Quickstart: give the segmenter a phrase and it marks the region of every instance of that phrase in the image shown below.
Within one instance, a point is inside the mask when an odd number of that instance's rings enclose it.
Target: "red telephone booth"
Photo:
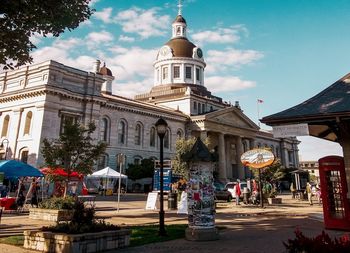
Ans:
[[[350,230],[350,222],[349,203],[347,199],[347,187],[344,163],[343,157],[337,156],[327,156],[319,159],[319,169],[321,185],[321,194],[322,198],[325,228],[329,229]]]

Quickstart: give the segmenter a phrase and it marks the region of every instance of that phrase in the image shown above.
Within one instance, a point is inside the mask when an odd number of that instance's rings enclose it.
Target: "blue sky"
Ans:
[[[344,0],[331,1],[321,0],[224,0],[217,1],[198,0],[184,0],[183,15],[187,21],[189,39],[202,48],[207,66],[205,72],[205,84],[208,89],[225,100],[233,103],[239,101],[244,113],[257,123],[257,99],[261,99],[265,102],[259,105],[261,117],[281,111],[304,101],[322,90],[349,72],[350,66],[348,45],[350,40],[349,26],[350,22],[350,1]],[[94,15],[77,29],[71,32],[67,32],[58,38],[41,38],[37,35],[32,39],[39,48],[33,52],[35,63],[50,59],[84,70],[91,70],[94,59],[99,59],[106,62],[116,78],[114,82],[114,93],[132,98],[137,93],[148,92],[153,85],[153,69],[152,64],[156,57],[157,50],[171,38],[171,23],[177,14],[177,0],[168,1],[112,0],[94,0],[91,4],[96,10]],[[341,154],[340,145],[327,142],[322,142],[310,137],[301,137],[300,153],[302,160],[314,160],[328,154]],[[270,128],[261,125],[265,130]]]

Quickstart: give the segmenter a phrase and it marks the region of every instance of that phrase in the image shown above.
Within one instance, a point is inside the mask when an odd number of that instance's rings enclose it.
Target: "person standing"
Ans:
[[[38,194],[37,196],[38,190],[38,186],[35,178],[33,178],[33,180],[31,184],[30,190],[32,195],[31,198],[31,205],[32,207],[36,206],[38,209]]]
[[[309,182],[307,182],[306,188],[305,192],[306,191],[308,198],[309,204],[312,205],[313,205],[312,200],[312,191],[311,186]]]
[[[237,179],[237,183],[235,187],[236,199],[236,205],[239,205],[240,198],[241,192],[240,185],[240,181],[241,180]]]
[[[292,194],[292,199],[295,199],[296,195],[296,189],[293,182],[291,182],[290,189],[290,190]]]

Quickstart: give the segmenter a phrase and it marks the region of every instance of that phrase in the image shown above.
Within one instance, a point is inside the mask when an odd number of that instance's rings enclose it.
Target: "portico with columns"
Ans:
[[[219,181],[226,181],[236,179],[244,179],[251,176],[249,171],[243,165],[240,160],[240,156],[247,150],[254,148],[255,139],[259,128],[257,125],[244,115],[240,109],[236,107],[230,107],[223,110],[213,112],[203,115],[191,117],[190,130],[192,136],[200,137],[203,141],[207,138],[209,138],[209,150],[215,150],[218,156],[218,165],[217,170]]]

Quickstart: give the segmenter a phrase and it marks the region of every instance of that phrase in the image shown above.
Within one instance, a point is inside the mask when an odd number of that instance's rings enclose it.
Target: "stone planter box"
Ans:
[[[34,208],[30,208],[29,211],[29,218],[32,219],[44,220],[51,221],[70,221],[73,215],[73,210],[68,210],[62,209],[58,210],[54,209],[48,209]]]
[[[268,198],[268,202],[270,205],[277,204],[282,204],[282,198]]]
[[[60,234],[51,232],[35,231],[24,231],[24,248],[36,250],[43,252],[68,253],[85,253],[102,252],[112,250],[129,246],[131,230],[121,229],[122,230],[100,232],[96,233],[74,234]]]

